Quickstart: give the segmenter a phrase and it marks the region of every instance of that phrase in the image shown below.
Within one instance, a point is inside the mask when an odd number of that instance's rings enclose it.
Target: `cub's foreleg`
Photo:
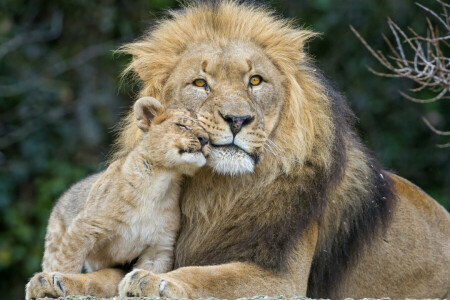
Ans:
[[[47,273],[45,272],[35,274],[26,286],[26,300],[48,297],[56,298],[69,296],[70,295],[90,295],[98,297],[112,297],[118,295],[118,284],[125,274],[124,270],[111,268],[109,269],[104,269],[94,272],[82,274],[64,274],[56,272]]]
[[[47,229],[45,240],[45,247],[43,259],[42,264],[42,270],[45,272],[50,272],[53,264],[57,264],[56,261],[57,253],[62,245],[62,238],[66,232],[66,228],[62,219],[55,215],[53,212],[50,217]]]
[[[110,231],[108,228],[113,228],[110,221],[105,218],[77,217],[74,220],[60,240],[61,242],[56,253],[49,255],[49,260],[45,262],[46,267],[44,269],[46,272],[77,273],[81,272],[86,256],[94,247],[98,242],[107,238]]]
[[[164,273],[173,270],[173,248],[175,236],[171,237],[172,238],[167,238],[165,242],[159,242],[154,245],[150,246],[140,255],[138,260],[134,266],[134,269],[142,269],[156,273]]]

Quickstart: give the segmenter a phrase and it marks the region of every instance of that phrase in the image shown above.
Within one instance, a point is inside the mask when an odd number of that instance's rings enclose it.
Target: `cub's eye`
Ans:
[[[193,83],[195,86],[202,87],[206,87],[207,84],[205,80],[201,79],[197,79],[193,81]]]
[[[249,83],[251,86],[255,86],[259,85],[262,81],[262,77],[258,75],[255,75],[250,78]]]
[[[187,130],[188,128],[188,127],[182,124],[178,123],[176,123],[177,126],[183,129]]]

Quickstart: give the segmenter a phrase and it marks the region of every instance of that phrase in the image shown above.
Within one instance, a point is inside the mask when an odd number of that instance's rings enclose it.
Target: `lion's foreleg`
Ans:
[[[305,296],[309,272],[317,240],[317,228],[315,224],[305,231],[301,241],[299,241],[289,257],[286,270],[278,271],[267,270],[253,263],[237,262],[212,266],[185,267],[163,274],[157,275],[145,270],[136,269],[125,276],[120,285],[119,292],[121,296],[158,296],[172,298],[192,298],[192,299],[209,297],[233,299],[258,295],[279,296]]]
[[[229,299],[254,296],[259,294],[270,295],[288,294],[293,295],[292,291],[296,289],[294,283],[286,276],[265,270],[251,263],[232,263],[216,266],[192,267],[181,268],[171,272],[157,275],[145,270],[137,269],[128,274],[124,279],[120,285],[120,296],[158,296],[170,298],[187,298],[194,299],[208,297],[225,298]]]

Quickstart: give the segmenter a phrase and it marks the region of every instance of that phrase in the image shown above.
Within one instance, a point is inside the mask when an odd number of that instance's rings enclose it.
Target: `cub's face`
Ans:
[[[165,109],[160,106],[153,106],[156,102],[160,105],[155,98],[145,97],[138,100],[135,104],[135,113],[138,120],[138,125],[144,132],[141,143],[141,145],[149,154],[153,162],[157,163],[162,166],[175,169],[181,173],[188,175],[192,175],[197,169],[205,165],[207,159],[211,153],[211,148],[208,133],[200,124],[195,113],[184,109]]]
[[[197,112],[200,123],[208,132],[212,148],[212,152],[208,164],[218,173],[231,175],[252,172],[262,156],[264,147],[267,141],[267,148],[271,147],[271,142],[267,140],[277,127],[284,99],[281,74],[266,56],[262,50],[251,44],[240,42],[229,42],[225,45],[199,44],[187,49],[165,84],[162,97],[168,106],[187,107]]]

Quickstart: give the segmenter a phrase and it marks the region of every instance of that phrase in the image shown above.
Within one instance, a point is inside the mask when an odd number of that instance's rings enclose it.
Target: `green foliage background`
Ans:
[[[120,46],[140,36],[168,8],[178,8],[179,4],[171,0],[120,1],[56,0],[0,0],[0,292],[5,299],[22,299],[25,281],[40,268],[46,223],[53,203],[70,185],[88,174],[101,169],[113,139],[112,128],[131,104],[137,89],[127,82],[120,83],[120,74],[130,57],[119,57],[112,52]],[[323,33],[322,37],[311,42],[308,49],[328,76],[346,96],[359,119],[358,128],[363,139],[386,167],[416,183],[448,209],[450,205],[450,149],[436,149],[435,144],[448,142],[445,138],[434,135],[420,120],[423,115],[429,117],[438,128],[450,130],[450,102],[446,101],[425,105],[412,103],[401,97],[398,92],[414,86],[406,80],[379,78],[368,72],[366,65],[381,69],[348,28],[351,23],[376,48],[387,51],[380,34],[388,32],[386,17],[391,16],[403,29],[408,25],[423,33],[425,26],[424,13],[409,0],[384,1],[336,0],[293,1],[281,0],[266,3],[285,16],[295,18],[300,25]],[[437,7],[433,1],[427,0],[425,5]],[[421,97],[431,96],[424,92]]]

